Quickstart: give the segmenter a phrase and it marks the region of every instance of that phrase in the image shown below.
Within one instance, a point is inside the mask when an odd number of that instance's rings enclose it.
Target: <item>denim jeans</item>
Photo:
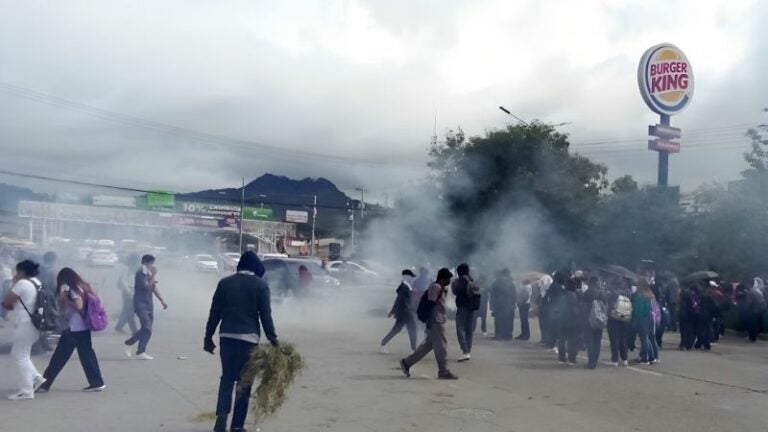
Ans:
[[[649,362],[658,359],[658,345],[655,336],[655,324],[652,318],[647,321],[649,322],[638,323],[636,326],[637,333],[640,340],[641,347],[639,355],[640,362]]]
[[[594,329],[588,325],[587,325],[584,331],[584,338],[587,350],[588,358],[588,366],[591,368],[595,368],[598,362],[601,349],[601,344],[603,329]]]
[[[234,410],[232,420],[231,429],[243,428],[247,416],[249,400],[251,394],[252,382],[241,382],[241,372],[248,361],[251,353],[258,345],[237,339],[225,338],[220,338],[220,355],[222,367],[222,374],[220,379],[216,416],[227,416],[232,410],[232,401],[236,383],[238,384],[234,402]]]
[[[528,340],[530,337],[530,333],[529,314],[530,304],[519,304],[518,306],[521,329],[521,332],[519,337],[524,340]]]
[[[463,354],[467,354],[471,353],[473,337],[474,311],[468,308],[461,307],[457,309],[456,316],[456,327],[458,342]]]
[[[48,365],[43,375],[47,381],[46,386],[50,387],[58,375],[69,360],[75,349],[77,349],[79,360],[88,382],[89,386],[98,387],[104,385],[97,357],[92,345],[91,332],[87,330],[73,332],[69,330],[65,330],[62,334]]]
[[[120,316],[114,330],[121,331],[127,323],[128,324],[131,334],[135,334],[137,331],[137,327],[136,323],[134,319],[134,309],[132,297],[133,296],[129,295],[123,294],[122,298],[122,302],[123,302]]]
[[[611,354],[611,360],[614,364],[620,360],[625,361],[627,360],[627,337],[626,337],[630,324],[629,323],[609,318],[607,326],[610,344]]]

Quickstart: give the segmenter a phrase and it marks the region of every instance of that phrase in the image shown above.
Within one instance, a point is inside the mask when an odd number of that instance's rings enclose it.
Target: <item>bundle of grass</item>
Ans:
[[[291,344],[282,344],[278,347],[270,346],[253,350],[251,356],[242,373],[242,383],[253,383],[257,378],[261,381],[251,396],[254,401],[252,408],[255,423],[259,424],[278,411],[287,398],[287,392],[293,382],[305,366],[303,359]]]

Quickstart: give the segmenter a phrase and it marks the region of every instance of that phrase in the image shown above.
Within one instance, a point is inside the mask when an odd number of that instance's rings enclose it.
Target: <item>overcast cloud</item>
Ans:
[[[694,68],[697,89],[690,107],[671,122],[683,128],[682,153],[671,157],[670,182],[691,190],[703,181],[734,179],[744,166],[741,155],[749,145],[743,135],[746,125],[766,120],[759,110],[768,104],[768,60],[768,3],[756,0],[609,0],[337,1],[131,1],[4,1],[0,1],[0,82],[127,115],[252,143],[202,140],[112,121],[0,87],[0,168],[138,187],[188,190],[236,185],[242,176],[250,178],[269,172],[293,177],[324,176],[346,189],[366,186],[375,196],[395,192],[422,175],[436,110],[438,133],[460,126],[473,135],[512,121],[496,108],[502,104],[522,118],[564,122],[576,148],[609,166],[612,177],[628,173],[645,182],[655,181],[655,154],[644,149],[646,127],[657,120],[637,94],[636,65],[646,47],[668,41],[684,49]],[[589,146],[595,139],[619,142]],[[320,161],[307,153],[325,154]]]

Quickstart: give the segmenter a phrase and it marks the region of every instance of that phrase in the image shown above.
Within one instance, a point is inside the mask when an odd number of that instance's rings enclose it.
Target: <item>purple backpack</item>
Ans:
[[[651,299],[651,314],[655,325],[657,325],[657,326],[661,324],[662,312],[658,303],[655,299]]]
[[[94,293],[86,292],[85,297],[86,303],[85,322],[89,329],[93,331],[100,331],[105,329],[108,325],[108,318],[102,302]]]

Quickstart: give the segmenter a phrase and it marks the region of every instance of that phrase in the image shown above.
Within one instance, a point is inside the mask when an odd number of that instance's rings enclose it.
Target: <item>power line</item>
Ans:
[[[292,161],[298,158],[317,160],[334,163],[382,166],[391,165],[416,165],[407,163],[400,163],[394,164],[390,162],[352,158],[298,150],[291,150],[254,141],[203,132],[100,108],[4,82],[0,82],[0,90],[35,101],[81,113],[103,120],[124,125],[183,137],[198,141],[211,142],[226,146],[235,147],[243,150],[269,153],[272,157]]]
[[[127,192],[148,194],[153,193],[163,193],[165,192],[111,185],[100,183],[59,178],[48,176],[15,172],[6,170],[0,169],[0,174],[17,177],[60,183],[122,191]],[[246,199],[247,204],[258,205],[256,204],[288,207],[308,207],[314,205],[306,202],[286,202],[262,200],[255,200],[256,195]],[[200,199],[205,202],[211,202],[211,201],[239,206],[241,201],[222,197],[211,196]],[[357,210],[349,206],[342,206],[317,203],[316,208],[343,210]],[[300,196],[305,197],[309,195],[297,194],[281,194],[266,194],[267,198],[271,195],[291,196],[292,197]],[[367,211],[388,211],[385,209],[373,207],[365,209]],[[191,195],[196,193],[182,193],[172,195]],[[357,200],[349,198],[349,203]]]

